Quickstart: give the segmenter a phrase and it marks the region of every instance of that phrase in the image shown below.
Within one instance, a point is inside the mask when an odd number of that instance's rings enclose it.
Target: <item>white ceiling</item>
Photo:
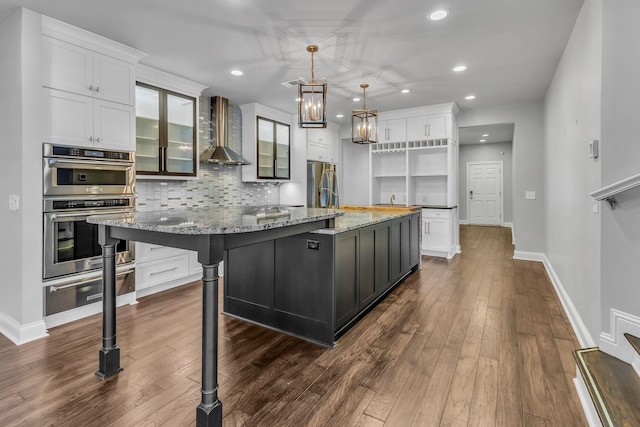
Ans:
[[[141,62],[207,85],[206,95],[224,95],[233,104],[258,102],[292,113],[296,110],[296,88],[285,88],[279,83],[301,77],[310,78],[310,56],[304,47],[316,43],[321,49],[316,55],[316,77],[326,77],[328,84],[328,112],[330,120],[348,126],[350,110],[362,106],[351,98],[360,94],[359,84],[368,82],[367,107],[381,111],[455,101],[462,110],[506,103],[543,98],[568,39],[583,0],[326,0],[313,2],[301,0],[30,0],[0,0],[0,21],[20,5],[149,53]],[[438,8],[446,8],[450,14],[444,21],[434,22],[426,20],[426,13]],[[461,73],[452,73],[451,68],[463,63],[469,68]],[[232,69],[243,69],[244,76],[236,77],[229,74]],[[477,96],[472,102],[464,99],[469,93]],[[409,94],[399,93],[404,88],[411,89]],[[334,117],[339,113],[346,115],[341,120]]]

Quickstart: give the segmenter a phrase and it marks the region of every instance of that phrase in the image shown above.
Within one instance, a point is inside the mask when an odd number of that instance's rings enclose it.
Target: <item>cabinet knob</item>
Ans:
[[[89,136],[88,139],[90,142],[93,142],[93,136]]]
[[[96,86],[95,91],[97,93],[101,92],[100,91],[100,90],[99,86]]]
[[[95,140],[96,143],[100,143],[100,137],[96,137]]]
[[[89,85],[88,88],[88,90],[93,92],[93,85]]]

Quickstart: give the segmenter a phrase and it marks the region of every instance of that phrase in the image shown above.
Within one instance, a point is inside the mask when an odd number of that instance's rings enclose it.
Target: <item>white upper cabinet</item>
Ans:
[[[135,151],[135,66],[144,53],[132,48],[43,15],[42,20],[42,49],[43,61],[42,84],[43,142],[89,147]]]
[[[44,68],[43,73],[43,86],[128,105],[135,105],[135,69],[133,64],[94,52],[70,43],[44,36],[43,41]]]
[[[407,121],[405,118],[387,119],[380,118],[379,123],[379,142],[403,142],[407,140]]]
[[[420,141],[430,139],[443,139],[452,137],[450,121],[450,114],[436,114],[432,115],[426,115],[414,117],[409,117],[407,120],[407,141]]]
[[[339,133],[337,130],[327,127],[328,128],[307,129],[307,160],[331,163],[335,164],[339,163],[339,154],[340,150],[339,143]]]

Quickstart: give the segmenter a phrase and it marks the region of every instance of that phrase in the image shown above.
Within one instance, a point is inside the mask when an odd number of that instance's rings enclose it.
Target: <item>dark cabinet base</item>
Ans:
[[[224,313],[238,318],[330,347],[342,335],[419,266],[419,257],[416,261],[410,254],[419,253],[419,236],[413,236],[414,223],[419,225],[419,212],[411,215],[335,235],[307,233],[227,250],[225,254],[224,297]]]

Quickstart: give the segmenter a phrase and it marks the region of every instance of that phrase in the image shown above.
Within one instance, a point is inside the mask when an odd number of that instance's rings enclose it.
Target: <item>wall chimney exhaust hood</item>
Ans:
[[[200,156],[200,162],[205,163],[210,163],[236,165],[246,165],[251,164],[239,154],[235,152],[228,147],[228,99],[217,96],[211,98],[211,124],[212,128],[211,135],[211,144]],[[215,142],[213,139],[215,135]]]

